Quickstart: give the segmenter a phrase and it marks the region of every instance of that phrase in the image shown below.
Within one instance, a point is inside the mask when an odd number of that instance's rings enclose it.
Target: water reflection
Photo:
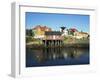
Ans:
[[[27,48],[26,51],[26,67],[41,66],[50,66],[54,65],[52,66],[57,65],[67,65],[82,64],[89,64],[89,49],[81,48],[63,48],[59,47],[57,48],[48,48],[34,49]]]

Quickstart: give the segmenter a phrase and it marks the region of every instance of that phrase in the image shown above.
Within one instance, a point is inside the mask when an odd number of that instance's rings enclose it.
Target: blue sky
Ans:
[[[49,13],[38,13],[30,12],[26,12],[25,16],[26,28],[27,29],[29,29],[37,25],[40,25],[47,26],[53,29],[54,30],[60,30],[60,27],[65,26],[67,30],[68,29],[71,28],[75,28],[79,30],[80,32],[81,30],[85,32],[89,32],[89,24],[90,20],[89,22],[90,18],[89,20],[89,15],[83,15],[69,14],[60,14],[56,13],[58,14],[51,13],[53,14]]]

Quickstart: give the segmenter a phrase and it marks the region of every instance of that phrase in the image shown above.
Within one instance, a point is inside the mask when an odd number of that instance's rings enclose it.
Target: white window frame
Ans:
[[[12,58],[11,63],[11,75],[15,77],[27,76],[31,76],[48,75],[53,75],[55,74],[59,76],[65,74],[69,74],[69,73],[73,74],[74,72],[74,74],[79,73],[88,73],[95,72],[96,70],[96,64],[97,66],[96,60],[97,54],[96,56],[95,47],[95,34],[93,33],[96,33],[96,28],[93,26],[96,26],[96,22],[95,24],[96,18],[96,8],[88,7],[89,8],[85,7],[68,5],[64,6],[59,4],[51,5],[48,6],[45,2],[45,4],[23,3],[14,3],[16,2],[12,3],[12,35],[11,33],[12,37],[12,51],[11,49],[12,53],[11,58]],[[90,15],[90,37],[91,35],[90,40],[90,65],[85,65],[69,66],[61,66],[45,67],[38,67],[26,68],[25,65],[25,21],[24,23],[25,17],[25,12],[28,12],[26,11],[37,12],[54,13],[75,14],[81,14],[85,15],[86,14]]]

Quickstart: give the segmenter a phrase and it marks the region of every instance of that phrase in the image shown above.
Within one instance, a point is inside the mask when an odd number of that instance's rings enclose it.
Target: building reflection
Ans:
[[[76,48],[64,48],[58,47],[56,48],[45,48],[37,50],[33,50],[33,56],[34,60],[38,62],[39,63],[45,63],[47,61],[53,61],[62,59],[67,60],[67,58],[69,58],[74,59],[79,57],[84,53],[84,49]]]

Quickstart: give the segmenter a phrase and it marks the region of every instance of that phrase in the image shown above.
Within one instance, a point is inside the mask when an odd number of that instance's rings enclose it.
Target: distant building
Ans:
[[[89,36],[89,34],[85,32],[75,32],[74,35],[75,38],[79,39],[84,38],[88,38]]]
[[[58,31],[47,31],[49,32],[45,32],[45,38],[43,40],[44,45],[47,46],[53,46],[51,47],[56,46],[61,46],[63,43],[63,37],[61,36],[62,34],[62,32]]]
[[[78,30],[74,28],[66,29],[64,28],[66,27],[61,27],[60,31],[62,32],[62,36],[68,36],[69,35],[74,36],[74,33],[77,32],[78,32]]]
[[[68,29],[65,29],[62,34],[62,36],[68,36]]]
[[[70,28],[69,30],[68,28],[68,35],[70,35],[74,36],[74,33],[77,32],[78,32],[78,30],[74,28]]]
[[[60,27],[60,32],[64,32],[64,31],[66,27],[62,26],[64,27]]]
[[[40,39],[44,38],[45,34],[45,31],[52,31],[52,29],[46,26],[42,26],[38,25],[32,29],[32,31],[34,34],[34,38],[39,38]]]
[[[67,27],[60,27],[60,32],[62,32],[62,35],[60,36],[68,36],[68,29],[65,28]]]
[[[49,32],[45,32],[45,39],[48,40],[62,40],[64,38],[60,35],[62,35],[62,32],[58,31],[47,31]]]

